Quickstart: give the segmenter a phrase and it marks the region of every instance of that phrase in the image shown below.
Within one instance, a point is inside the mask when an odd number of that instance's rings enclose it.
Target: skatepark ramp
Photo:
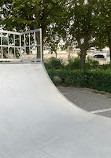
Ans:
[[[50,80],[47,74],[42,62],[27,62],[29,63],[21,62],[2,62],[0,65],[0,157],[3,158],[111,158],[111,119],[89,113],[79,108],[66,99],[56,88]]]

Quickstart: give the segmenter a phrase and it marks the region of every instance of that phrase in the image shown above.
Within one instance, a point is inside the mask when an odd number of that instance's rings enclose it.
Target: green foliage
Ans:
[[[52,65],[54,70],[55,68],[55,70],[59,69],[63,69],[64,67],[63,61],[60,59],[54,58],[56,57],[51,57],[46,63],[45,61],[45,66],[47,70],[48,70],[52,69],[52,67]]]
[[[71,57],[69,54],[68,59],[68,65],[67,63],[66,68],[72,70],[81,68],[80,67],[80,58],[76,57],[77,58]]]
[[[80,69],[80,58],[79,57],[73,58],[75,57],[68,56],[68,64],[66,66],[67,69],[73,70]],[[95,60],[90,58],[89,56],[85,62],[85,67],[87,70],[91,69],[95,69],[99,68],[99,62]]]
[[[97,89],[95,90],[110,92],[111,94],[111,83],[110,85],[111,81],[111,72],[110,71],[108,72],[109,71],[104,72],[106,71],[99,71],[101,70],[97,71],[93,72],[94,71],[88,72],[86,74],[86,84],[88,88]]]
[[[69,40],[68,38],[68,43],[73,44],[71,43],[75,44],[76,42],[76,45],[79,49],[80,47],[80,57],[81,61],[80,68],[83,69],[84,69],[84,60],[86,57],[87,50],[90,48],[93,40],[92,39],[94,33],[96,28],[95,23],[95,18],[97,15],[96,16],[95,11],[97,8],[97,0],[87,0],[89,1],[81,0],[79,1],[77,0],[73,1],[71,1],[68,8],[70,13],[69,16],[70,25],[69,34],[72,36],[68,36],[71,38]],[[99,12],[98,13],[99,15]]]
[[[88,88],[97,89],[95,90],[110,92],[111,94],[111,71],[105,71],[98,70],[94,71],[86,71],[86,87]],[[55,81],[53,82],[57,85],[69,86],[78,87],[83,87],[84,85],[84,75],[83,71],[78,70],[70,71],[64,70],[60,70],[58,71],[54,71],[54,75],[59,77],[61,80],[62,81],[58,83]],[[51,75],[51,71],[48,71],[49,75],[50,77]]]
[[[96,20],[95,24],[97,28],[97,30],[95,32],[95,45],[99,48],[104,48],[102,47],[106,46],[110,47],[111,43],[111,2],[110,0],[106,0],[101,2],[101,0],[99,0],[97,3],[99,7],[99,13],[97,17],[96,16]]]
[[[22,31],[35,29],[42,28],[43,46],[49,46],[52,52],[53,51],[57,50],[57,47],[63,33],[63,29],[67,22],[66,21],[63,17],[67,17],[66,11],[65,10],[65,6],[66,0],[61,0],[63,1],[57,0],[6,0],[1,0],[4,2],[0,4],[1,7],[0,12],[3,16],[1,24],[5,28],[3,29],[12,30]],[[65,29],[64,32],[65,34]]]
[[[111,1],[109,0],[99,0],[97,3],[99,7],[97,8],[100,9],[96,11],[100,13],[96,16],[95,24],[96,28],[96,31],[94,33],[94,45],[98,48],[100,49],[105,47],[105,46],[109,47],[110,51],[110,60],[111,58]],[[111,68],[111,60],[110,62],[110,70]]]
[[[63,1],[57,0],[5,0],[1,0],[0,3],[1,8],[0,13],[4,16],[1,16],[0,20],[1,24],[5,29],[12,30],[17,30],[21,31],[29,29],[35,29],[41,27],[43,34],[43,46],[48,46],[52,52],[57,52],[59,42],[63,39],[65,44],[64,48],[76,45],[76,47],[80,48],[81,68],[84,68],[84,60],[86,56],[87,50],[92,46],[97,46],[98,48],[102,48],[106,46],[110,47],[111,52],[111,1],[109,0],[61,0]]]
[[[110,70],[110,64],[102,64],[104,65],[99,65],[99,69],[102,70],[106,70],[104,71],[109,70]]]
[[[97,69],[99,66],[99,62],[96,60],[92,59],[89,57],[88,57],[85,64],[86,64],[86,68],[87,70],[92,69]]]

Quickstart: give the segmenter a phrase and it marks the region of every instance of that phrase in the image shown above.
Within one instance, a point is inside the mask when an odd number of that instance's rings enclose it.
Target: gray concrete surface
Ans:
[[[0,158],[111,158],[111,119],[106,117],[101,117],[101,116],[92,114],[81,109],[71,103],[61,95],[52,83],[49,78],[46,72],[42,63],[23,63],[15,64],[10,63],[6,64],[0,64]],[[82,101],[80,105],[85,105],[87,103],[84,95],[84,91],[77,89],[78,95],[72,94],[75,96],[79,96],[79,93],[82,97]],[[89,92],[87,91],[85,92],[89,102],[92,95],[88,97]],[[73,91],[70,88],[70,96]],[[65,88],[64,90],[64,94],[67,94]],[[76,102],[80,100],[75,98]],[[95,96],[97,102],[98,97]]]
[[[63,95],[67,98],[73,103],[77,105],[79,107],[87,111],[101,115],[108,117],[111,117],[111,94],[107,93],[100,92],[92,90],[86,88],[82,88],[66,87],[58,87],[58,88]]]

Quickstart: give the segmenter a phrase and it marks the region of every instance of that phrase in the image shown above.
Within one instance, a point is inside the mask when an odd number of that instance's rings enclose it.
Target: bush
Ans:
[[[69,70],[79,69],[80,67],[80,58],[78,57],[75,58],[70,56],[69,54],[68,59],[68,65],[67,63],[66,68],[71,69]]]
[[[79,57],[73,58],[75,57],[68,56],[68,63],[66,67],[67,68],[71,70],[73,70],[80,69],[80,58]],[[99,62],[95,60],[88,57],[85,63],[85,67],[87,70],[92,69],[97,69],[99,66]]]
[[[110,92],[111,94],[111,83],[110,85],[111,81],[111,72],[99,71],[101,70],[97,71],[93,72],[94,71],[90,72],[92,71],[86,72],[86,83],[88,88],[97,89],[95,90]]]
[[[110,64],[102,64],[104,65],[100,65],[99,68],[102,70],[110,70]]]
[[[110,92],[111,94],[111,72],[109,71],[103,71],[97,70],[99,71],[86,71],[85,79],[86,87],[88,88],[97,89],[95,90]],[[84,86],[84,75],[83,71],[78,70],[70,71],[64,70],[60,70],[58,71],[54,71],[54,75],[57,77],[58,76],[60,80],[59,85],[65,86],[82,87]],[[58,84],[55,80],[54,82],[57,86]],[[49,73],[50,77],[51,75],[51,70]]]
[[[86,61],[86,68],[87,70],[92,69],[97,69],[99,66],[99,61],[93,59],[92,60],[89,56]]]
[[[55,70],[59,69],[63,69],[64,67],[63,61],[60,59],[54,58],[56,57],[51,57],[46,63],[45,61],[45,66],[47,70],[48,70],[52,69],[52,65]]]

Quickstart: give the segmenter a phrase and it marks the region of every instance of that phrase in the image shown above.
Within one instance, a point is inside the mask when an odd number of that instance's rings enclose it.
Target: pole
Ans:
[[[52,80],[54,83],[54,73],[53,62],[53,56],[52,58]]]
[[[85,63],[85,57],[84,59],[84,89],[86,87],[86,83],[85,78],[86,80],[85,76],[86,78],[85,74],[86,70]]]

